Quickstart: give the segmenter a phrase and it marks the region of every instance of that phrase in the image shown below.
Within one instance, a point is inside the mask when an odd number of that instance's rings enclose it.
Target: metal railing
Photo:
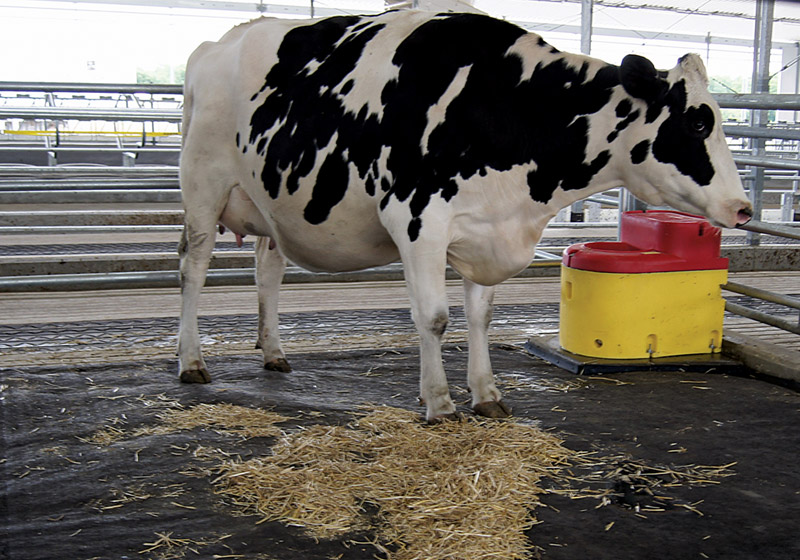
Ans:
[[[725,311],[738,315],[796,334],[800,334],[800,313],[797,322],[792,322],[737,303],[725,300]],[[800,310],[800,299],[766,290],[748,286],[734,282],[728,282],[721,287],[725,290],[750,297]],[[766,224],[755,221],[739,227],[746,230],[800,240],[800,228]]]
[[[125,165],[98,165],[0,166],[0,204],[46,203],[138,203],[145,202],[177,204],[180,199],[176,166],[138,166],[135,158],[129,157]],[[182,85],[166,85],[22,83],[0,82],[0,92],[11,91],[24,94],[37,93],[45,96],[45,107],[0,107],[0,118],[28,118],[38,120],[73,118],[80,120],[108,119],[114,123],[120,118],[146,124],[150,118],[179,123],[179,110],[154,109],[134,96],[182,95]],[[87,232],[170,231],[181,228],[182,212],[175,210],[122,211],[80,211],[0,212],[0,231],[7,233],[64,233]],[[794,220],[793,210],[799,180],[800,160],[737,154],[735,159],[740,165],[765,166],[774,171],[766,175],[776,180],[793,181],[793,190],[770,191],[779,195],[784,223]],[[800,95],[765,96],[761,95],[717,95],[721,106],[730,108],[800,110]],[[92,110],[54,107],[64,94],[92,94],[123,96],[134,100],[132,107]],[[737,136],[752,138],[781,138],[789,142],[800,141],[800,129],[789,130],[726,125],[725,130]],[[151,148],[97,145],[87,148],[62,145],[36,146],[35,151],[53,152],[51,163],[56,163],[56,153],[68,154],[86,149],[124,154],[136,151],[147,154]],[[589,196],[588,203],[624,209],[616,192]],[[608,226],[614,222],[555,222],[554,228]],[[224,281],[249,282],[250,270],[241,272],[223,273]],[[533,265],[540,267],[549,261],[557,264],[558,258],[539,256]],[[177,145],[171,144],[151,151],[177,151]],[[749,182],[754,174],[743,169],[743,178]],[[19,150],[20,146],[0,146],[0,150]],[[752,232],[763,231],[754,229],[755,223],[748,229]],[[164,281],[153,277],[155,284]],[[787,170],[796,174],[787,177]]]

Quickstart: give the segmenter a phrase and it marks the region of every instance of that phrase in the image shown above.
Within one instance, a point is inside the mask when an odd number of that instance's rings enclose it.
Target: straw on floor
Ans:
[[[261,515],[263,521],[280,521],[305,528],[313,537],[331,538],[366,529],[376,536],[375,546],[393,560],[469,558],[475,560],[493,558],[508,560],[526,557],[533,546],[524,532],[536,522],[533,510],[538,504],[539,480],[564,465],[572,453],[555,437],[533,426],[507,422],[468,421],[429,426],[420,423],[418,413],[382,406],[358,417],[348,426],[315,426],[282,438],[274,447],[272,455],[224,465],[215,483],[217,489],[247,511]]]

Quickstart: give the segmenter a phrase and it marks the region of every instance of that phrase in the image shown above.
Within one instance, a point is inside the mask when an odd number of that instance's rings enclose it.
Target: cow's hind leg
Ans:
[[[278,305],[279,292],[286,265],[286,260],[279,248],[272,239],[264,237],[257,237],[255,242],[256,264],[256,282],[258,290],[258,338],[256,347],[262,350],[264,358],[264,369],[283,372],[290,372],[291,368],[282,349],[279,336]]]
[[[180,380],[187,383],[207,383],[211,380],[204,361],[202,357],[197,318],[200,293],[204,284],[215,241],[215,220],[191,220],[188,209],[181,241],[179,245],[181,294],[181,313],[178,346]]]
[[[496,387],[490,361],[488,338],[488,328],[492,318],[494,287],[481,286],[464,278],[465,304],[465,311],[468,323],[468,341],[469,345],[468,364],[468,383],[472,396],[472,406],[475,413],[484,416],[494,418],[502,418],[510,416],[511,409],[502,402],[500,392]]]

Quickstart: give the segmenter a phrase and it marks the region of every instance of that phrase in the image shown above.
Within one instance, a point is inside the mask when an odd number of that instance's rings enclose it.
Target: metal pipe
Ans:
[[[752,94],[769,94],[769,68],[774,12],[774,0],[757,0],[754,45],[754,59],[752,79]],[[758,220],[762,219],[763,206],[764,172],[763,167],[756,168],[749,193],[753,208],[753,216]],[[766,127],[768,120],[768,112],[762,108],[751,113],[751,125],[755,128],[761,128]],[[766,143],[764,139],[760,138],[751,141],[752,156],[760,158],[765,156]],[[749,231],[746,238],[749,245],[756,246],[760,244],[760,237],[758,233]]]
[[[781,129],[769,128],[756,128],[748,126],[723,125],[723,130],[726,136],[733,137],[754,137],[772,139],[800,140],[800,130]]]
[[[64,146],[54,147],[42,146],[4,145],[0,146],[0,151],[15,151],[38,152],[48,151],[77,153],[86,152],[106,152],[115,153],[124,152],[145,153],[172,154],[180,152],[180,146],[175,144],[171,146],[163,145],[163,147],[145,147],[135,146],[129,147],[107,146]],[[797,136],[800,138],[800,131]]]
[[[182,119],[182,112],[177,110],[159,109],[110,109],[88,108],[75,109],[69,108],[32,107],[22,108],[0,107],[0,119],[52,120],[86,120],[147,122],[152,121],[179,123]]]
[[[800,170],[800,160],[794,160],[773,158],[760,156],[745,156],[735,155],[734,158],[735,163],[762,168],[766,167],[776,169]]]
[[[122,94],[183,95],[183,84],[104,84],[82,83],[32,82],[18,82],[0,81],[0,91],[27,93],[97,93]],[[722,108],[800,110],[800,95],[792,94],[713,94],[714,98]]]
[[[800,227],[785,226],[774,224],[769,224],[755,220],[751,220],[743,225],[737,226],[738,229],[759,233],[764,233],[777,236],[800,240]]]
[[[181,203],[181,192],[176,189],[147,189],[125,190],[121,189],[109,190],[91,189],[93,190],[73,190],[17,191],[0,190],[0,204],[50,204],[75,203]]]
[[[717,101],[721,108],[738,109],[749,109],[753,110],[760,109],[800,110],[800,95],[791,94],[750,93],[752,94],[712,94],[713,98]]]
[[[118,211],[96,210],[82,210],[80,211],[12,211],[0,213],[0,226],[20,227],[41,226],[80,226],[95,225],[99,226],[122,225],[179,225],[183,223],[183,211],[177,210],[124,210]]]
[[[1,81],[0,86],[0,91],[58,93],[91,93],[134,94],[138,93],[151,94],[172,94],[181,95],[183,91],[183,84],[116,84],[82,83],[34,82],[19,82]]]
[[[619,198],[617,198],[605,195],[593,195],[584,199],[587,201],[596,202],[607,205],[614,206],[619,206]]]
[[[722,289],[770,302],[791,307],[796,309],[800,309],[800,299],[788,296],[770,291],[744,285],[730,281],[722,285]]]
[[[177,166],[140,166],[132,167],[120,166],[88,165],[40,166],[32,166],[17,165],[13,166],[0,166],[0,180],[4,179],[35,176],[46,176],[50,179],[57,175],[86,177],[87,176],[136,177],[142,176],[147,177],[159,176],[164,177],[177,178],[179,171]]]
[[[20,181],[15,180],[9,181],[0,180],[0,192],[15,191],[26,191],[33,192],[53,190],[121,190],[166,189],[175,190],[179,189],[179,183],[177,178],[145,178],[138,180],[123,179],[119,180],[110,179],[96,179],[78,180],[68,179],[62,180]]]
[[[175,271],[151,271],[141,272],[74,274],[8,277],[0,277],[0,293],[19,292],[47,292],[80,291],[115,289],[176,288],[180,286],[179,273]],[[353,282],[404,280],[403,267],[399,263],[360,271],[341,273],[313,273],[294,267],[286,270],[283,283]],[[205,286],[247,286],[254,285],[255,268],[242,268],[238,269],[213,269],[208,271]],[[548,269],[560,269],[561,259],[535,261],[516,277],[552,276]],[[451,280],[461,278],[456,272],[448,267],[447,278]]]
[[[796,334],[800,334],[800,325],[779,318],[773,317],[767,314],[729,301],[725,301],[725,310],[729,312],[770,325]]]
[[[6,234],[15,235],[22,234],[26,235],[35,234],[55,234],[60,235],[88,233],[157,233],[180,232],[183,230],[183,225],[124,225],[70,226],[11,226],[13,227],[0,226],[0,234]]]
[[[590,55],[591,53],[592,25],[593,27],[593,0],[581,0],[581,53],[585,55]]]

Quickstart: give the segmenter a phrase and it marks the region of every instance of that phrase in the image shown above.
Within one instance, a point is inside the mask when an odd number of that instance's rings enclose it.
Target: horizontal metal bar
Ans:
[[[557,254],[555,254],[549,251],[536,248],[535,251],[535,259],[537,259],[537,262],[550,261],[556,261],[561,262],[561,257]]]
[[[82,180],[68,179],[56,180],[24,181],[16,180],[8,181],[0,179],[0,192],[9,191],[25,191],[32,192],[54,190],[113,190],[166,189],[175,190],[179,189],[179,182],[177,177],[171,178],[155,178],[129,179],[88,179]]]
[[[800,335],[800,325],[780,318],[774,317],[765,313],[729,301],[725,301],[725,310],[732,313],[784,330]]]
[[[737,229],[741,229],[754,232],[767,234],[794,239],[800,240],[800,227],[784,226],[783,225],[771,224],[755,220],[751,220],[743,225],[737,226]]]
[[[722,285],[722,289],[770,302],[791,307],[796,309],[800,309],[800,299],[773,292],[768,290],[752,287],[729,281]],[[800,286],[797,287],[800,291]]]
[[[41,166],[11,165],[7,166],[0,166],[0,180],[12,178],[33,178],[46,177],[50,179],[60,176],[73,177],[78,176],[82,178],[89,177],[105,176],[117,178],[123,177],[127,178],[136,177],[160,177],[177,178],[179,171],[177,166],[133,166],[75,165]]]
[[[12,226],[8,227],[0,226],[0,235],[16,235],[47,234],[64,235],[88,233],[100,234],[121,233],[156,233],[179,232],[183,230],[183,225],[159,225],[144,224],[140,225],[106,225],[84,226]]]
[[[50,204],[73,203],[181,203],[181,192],[176,189],[146,189],[127,190],[119,189],[109,190],[93,189],[91,190],[58,190],[36,191],[6,191],[0,190],[0,204]]]
[[[151,272],[131,272],[100,274],[69,274],[30,276],[0,277],[0,293],[19,292],[50,292],[150,288],[176,288],[180,286],[178,271],[153,271]],[[306,271],[297,267],[289,267],[284,276],[283,283],[356,282],[398,280],[404,280],[403,266],[399,263],[360,271],[337,273],[315,273]],[[255,268],[241,268],[237,269],[213,269],[208,271],[205,286],[245,286],[254,285]],[[517,277],[551,276],[559,274],[560,260],[554,261],[535,261]],[[448,267],[447,278],[452,280],[460,278],[456,272]]]
[[[771,128],[760,128],[747,126],[727,125],[723,125],[723,131],[726,136],[737,137],[770,138],[790,140],[800,140],[800,130],[795,130]]]
[[[68,108],[34,107],[22,108],[0,107],[0,119],[49,120],[102,121],[115,121],[148,122],[152,121],[178,123],[182,120],[182,111],[163,109],[118,109],[82,108],[78,109]]]
[[[761,109],[800,110],[800,95],[792,94],[713,94],[713,96],[721,108]]]
[[[100,226],[123,225],[178,225],[183,223],[183,212],[179,210],[120,210],[116,211],[100,210],[76,210],[74,211],[10,211],[0,213],[0,226],[20,227],[41,226],[86,226],[95,225]]]
[[[50,147],[41,145],[31,146],[13,145],[15,146],[0,145],[0,152],[52,152],[56,153],[60,152],[71,153],[96,152],[109,152],[118,153],[122,152],[141,153],[167,153],[171,154],[180,152],[180,146],[176,144],[172,146],[154,147],[142,147],[138,146],[128,147],[104,146],[68,146]]]
[[[775,158],[751,156],[734,155],[734,162],[741,165],[747,165],[777,169],[781,169],[800,170],[800,160],[795,160]]]
[[[122,84],[55,82],[21,82],[1,81],[0,86],[0,91],[23,92],[62,93],[100,93],[123,94],[162,94],[183,95],[183,84]]]
[[[597,202],[603,204],[614,206],[619,206],[619,198],[615,197],[603,195],[593,195],[586,198],[585,201]]]

